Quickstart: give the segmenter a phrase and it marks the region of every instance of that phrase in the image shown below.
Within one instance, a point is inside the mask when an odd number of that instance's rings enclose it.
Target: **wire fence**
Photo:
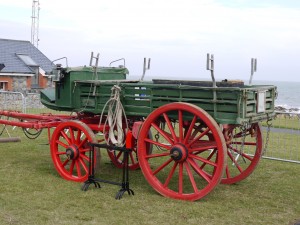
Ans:
[[[14,92],[0,91],[0,109],[3,110],[10,110],[24,112],[26,111],[25,106],[26,108],[26,99],[23,93],[19,92]]]
[[[24,94],[20,92],[16,92],[0,91],[0,109],[3,110],[9,110],[21,112],[23,113],[34,114],[48,113],[55,114],[61,114],[62,112],[60,111],[52,110],[45,107],[41,102],[39,93],[30,93]]]
[[[297,112],[281,112],[277,111],[275,119],[272,121],[272,125],[270,129],[269,139],[269,143],[267,143],[267,148],[263,157],[269,159],[285,161],[289,162],[300,163],[300,114]],[[264,135],[265,143],[266,145],[267,137],[267,128],[265,124],[263,124]]]
[[[262,158],[284,161],[289,162],[300,163],[300,113],[296,112],[280,112],[278,111],[275,118],[272,123],[269,134],[269,138],[267,138],[268,129],[266,123],[263,123],[262,125],[264,140],[264,147],[268,146]],[[51,110],[42,105],[40,99],[40,95],[37,93],[30,93],[26,95],[19,92],[14,92],[0,91],[0,110],[10,110],[17,111],[25,113],[34,114],[48,113],[57,114],[61,114],[62,112]],[[269,139],[267,143],[265,142]]]

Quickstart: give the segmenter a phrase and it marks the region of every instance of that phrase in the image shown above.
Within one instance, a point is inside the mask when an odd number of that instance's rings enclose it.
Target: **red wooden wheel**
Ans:
[[[148,183],[158,192],[164,196],[177,199],[194,201],[203,197],[213,190],[220,181],[224,172],[226,155],[226,147],[224,138],[218,125],[210,115],[200,108],[194,105],[186,103],[170,103],[155,110],[148,116],[144,122],[139,135],[138,144],[138,157],[141,169]],[[152,144],[153,148],[151,152],[147,152],[147,144]],[[153,139],[147,138],[150,130],[153,135]]]
[[[241,126],[233,128],[229,128],[224,134],[227,145],[227,153],[228,155],[227,160],[228,160],[225,171],[224,176],[221,182],[224,184],[230,184],[238,182],[246,178],[253,172],[257,165],[261,157],[262,153],[262,136],[260,127],[258,123],[255,123],[242,131]]]
[[[89,161],[88,154],[90,149],[87,143],[90,142],[96,142],[95,136],[91,129],[85,124],[79,121],[70,121],[59,124],[52,134],[51,143],[51,156],[55,167],[58,172],[64,179],[79,182],[83,182],[88,179],[88,171]],[[96,157],[95,158],[95,166],[96,164]]]
[[[111,150],[107,150],[108,155],[112,163],[118,168],[123,168],[124,162],[123,164],[124,153],[121,151]],[[134,170],[139,168],[139,165],[137,157],[136,140],[135,141],[134,139],[135,143],[133,143],[134,148],[132,152],[129,153],[128,163],[128,167],[130,170]],[[104,135],[107,142],[111,142],[108,139],[108,133],[107,131]],[[118,135],[116,129],[114,129],[114,136],[117,138]],[[126,139],[125,129],[123,129],[124,136]],[[125,127],[125,125],[122,126]]]
[[[122,151],[108,150],[107,151],[109,156],[113,164],[118,168],[123,168],[123,160],[124,154]],[[131,152],[129,153],[128,164],[128,168],[131,170],[135,170],[139,168],[139,163],[137,157],[137,152],[136,143],[133,145],[135,146]]]
[[[129,154],[128,161],[128,168],[131,170],[135,170],[139,168],[140,168],[137,155],[137,141],[135,138],[133,144],[134,148],[132,150]],[[122,169],[124,164],[123,161],[124,154],[122,151],[108,150],[107,151],[109,156],[113,164],[118,168]],[[152,147],[152,145],[151,144],[147,144],[147,151],[151,151]],[[149,134],[148,138],[152,139],[152,136],[150,131]]]

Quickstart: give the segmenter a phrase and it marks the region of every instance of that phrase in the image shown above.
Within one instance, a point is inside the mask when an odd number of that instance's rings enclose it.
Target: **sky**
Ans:
[[[99,66],[108,66],[112,60],[125,58],[126,67],[131,71],[128,78],[142,75],[144,57],[152,59],[150,69],[146,73],[146,79],[153,77],[172,79],[210,79],[210,72],[206,70],[206,59],[207,53],[214,54],[215,63],[215,79],[241,79],[249,82],[251,67],[251,58],[257,58],[257,71],[254,75],[253,80],[300,81],[300,0],[145,0],[93,0],[85,1],[63,0],[39,0],[40,6],[39,17],[39,49],[51,60],[67,57],[69,66],[78,66],[89,65],[91,52],[100,53]],[[31,41],[31,26],[32,0],[0,0],[0,38]]]

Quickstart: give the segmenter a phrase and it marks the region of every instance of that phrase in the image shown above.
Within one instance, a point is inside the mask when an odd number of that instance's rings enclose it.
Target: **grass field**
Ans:
[[[298,115],[299,114],[291,114],[291,116],[288,115],[290,114],[277,114],[276,118],[275,119],[271,121],[272,127],[277,128],[283,128],[296,130],[300,130],[300,119]],[[263,126],[267,126],[267,123],[265,122],[262,123]]]
[[[102,183],[102,189],[96,189],[91,186],[87,192],[81,191],[81,184],[66,181],[61,178],[55,170],[51,159],[46,130],[42,134],[37,140],[29,140],[20,132],[15,130],[16,134],[21,137],[22,141],[18,143],[1,143],[0,174],[0,224],[40,224],[49,225],[70,224],[74,225],[89,224],[204,224],[210,225],[219,224],[262,224],[293,224],[300,219],[300,169],[299,164],[272,161],[263,159],[253,174],[245,180],[235,185],[220,185],[203,199],[195,202],[187,202],[165,198],[156,193],[147,183],[140,170],[130,172],[130,184],[135,193],[135,196],[124,195],[121,200],[113,199],[120,187]],[[103,150],[100,171],[96,177],[117,181],[121,179],[121,171],[110,164],[107,154]]]

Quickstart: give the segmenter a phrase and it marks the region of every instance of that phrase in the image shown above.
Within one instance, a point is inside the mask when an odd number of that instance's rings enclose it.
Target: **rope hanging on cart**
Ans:
[[[105,137],[106,142],[108,145],[112,143],[112,144],[117,146],[122,147],[125,145],[125,133],[123,129],[123,115],[124,115],[126,126],[126,131],[128,130],[128,126],[126,114],[122,104],[120,100],[120,95],[121,89],[118,85],[114,85],[111,89],[111,96],[104,106],[101,113],[99,125],[100,126],[105,109],[108,107],[108,112],[104,125],[103,133],[105,133],[105,128],[108,123],[109,127],[109,133],[108,138]],[[114,131],[117,131],[117,134],[114,133]]]

